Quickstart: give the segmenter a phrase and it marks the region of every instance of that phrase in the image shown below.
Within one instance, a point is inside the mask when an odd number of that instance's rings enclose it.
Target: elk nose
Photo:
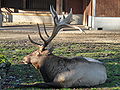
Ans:
[[[24,64],[24,61],[20,61],[19,64]]]
[[[23,58],[23,60],[18,63],[20,64],[25,64],[25,58]]]

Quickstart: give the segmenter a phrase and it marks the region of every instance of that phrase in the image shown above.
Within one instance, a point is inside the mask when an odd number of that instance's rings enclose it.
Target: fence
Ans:
[[[2,0],[2,7],[12,8],[19,9],[30,10],[34,10],[47,11],[49,10],[49,6],[52,5],[55,7],[56,1],[57,0]]]

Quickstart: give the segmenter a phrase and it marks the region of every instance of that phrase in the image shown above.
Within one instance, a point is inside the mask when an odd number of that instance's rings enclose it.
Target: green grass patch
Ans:
[[[107,82],[102,85],[97,86],[94,88],[80,88],[78,89],[97,90],[103,90],[101,89],[110,90],[119,90],[120,88],[120,44],[112,44],[102,43],[104,44],[98,43],[64,43],[60,44],[56,44],[53,53],[58,56],[72,57],[77,56],[91,57],[92,58],[98,59],[105,63],[105,65],[107,69],[108,78]],[[25,56],[37,49],[36,47],[30,45],[16,44],[0,44],[0,63],[7,62],[8,62],[12,63],[11,70],[10,68],[9,75],[9,83],[13,83],[16,84],[16,83],[23,84],[29,84],[37,82],[44,82],[41,75],[34,67],[25,65],[20,65],[18,64],[23,58]],[[25,90],[40,90],[37,88],[26,88]],[[66,89],[61,89],[64,90],[70,90],[72,89],[68,89],[64,88]],[[23,90],[25,89],[14,89],[17,90]],[[14,90],[9,88],[9,89],[6,90]]]

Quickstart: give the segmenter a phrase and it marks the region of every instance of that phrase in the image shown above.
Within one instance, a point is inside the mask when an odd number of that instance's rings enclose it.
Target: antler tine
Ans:
[[[38,45],[42,46],[41,45],[41,44],[34,42],[31,38],[29,34],[28,37],[31,43]]]
[[[48,38],[47,43],[48,45],[50,43],[57,34],[58,33],[56,28],[54,28],[54,29],[51,36]]]
[[[85,31],[79,27],[77,26],[73,26],[69,24],[66,24],[62,26],[65,27],[69,27],[77,29],[82,32],[85,33]]]
[[[45,24],[43,23],[45,33],[48,38],[49,38],[49,36],[45,27]]]
[[[54,18],[56,15],[58,20],[58,15],[53,6],[50,5],[50,11]]]
[[[42,37],[41,32],[39,25],[40,24],[37,24],[39,33],[40,38],[42,39],[44,43],[43,46],[44,48],[43,49],[48,45],[47,41]]]
[[[67,17],[62,20],[61,22],[63,23],[70,24],[72,21],[72,7],[70,11],[70,12]]]
[[[39,25],[38,23],[37,25],[38,29],[40,38],[45,42],[46,42],[44,38],[42,37],[41,32]]]
[[[51,41],[56,35],[56,32],[54,28],[53,32],[51,36],[48,36],[50,37],[46,40],[42,37],[41,32],[39,25],[40,24],[37,24],[39,32],[40,39],[41,38],[44,42],[42,51],[43,49],[44,51],[44,49]],[[46,29],[45,26],[45,24],[43,24],[44,26],[44,31]],[[47,33],[47,32],[46,31],[46,33]]]
[[[50,5],[50,11],[53,17],[55,26],[57,25],[59,21],[57,12],[55,11],[53,6]]]

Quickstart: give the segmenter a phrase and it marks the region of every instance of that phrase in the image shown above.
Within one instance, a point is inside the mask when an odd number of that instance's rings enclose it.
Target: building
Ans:
[[[68,12],[70,8],[73,8],[73,14],[75,15],[74,17],[76,20],[77,24],[81,24],[89,27],[92,29],[101,30],[120,30],[120,0],[64,0],[65,2],[65,8],[64,10]]]
[[[74,9],[73,10],[73,18],[76,20],[71,24],[78,24],[87,26],[92,29],[101,30],[119,30],[120,26],[120,0],[0,0],[1,2],[0,6],[1,8],[5,8],[7,11],[8,12],[4,14],[4,17],[8,17],[6,19],[6,21],[15,22],[17,21],[22,22],[31,22],[44,23],[53,23],[52,20],[51,15],[49,11],[49,6],[52,5],[56,8],[56,10],[59,14],[60,16],[63,12],[65,14],[69,13],[70,8]]]

